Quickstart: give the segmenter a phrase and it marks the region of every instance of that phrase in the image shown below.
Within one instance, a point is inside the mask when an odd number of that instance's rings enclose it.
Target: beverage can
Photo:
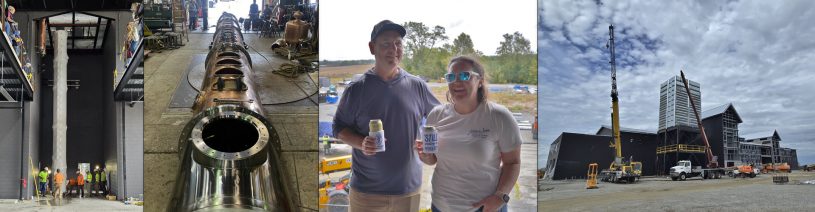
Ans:
[[[423,148],[422,146],[423,153],[437,153],[438,151],[438,143],[437,132],[434,126],[425,126],[423,129],[423,137],[422,135],[423,141]]]
[[[375,144],[376,152],[383,152],[386,150],[385,143],[385,136],[383,126],[381,119],[371,119],[369,122],[369,136],[375,138]]]

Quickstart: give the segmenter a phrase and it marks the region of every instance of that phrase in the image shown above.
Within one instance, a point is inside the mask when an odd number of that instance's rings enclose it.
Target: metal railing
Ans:
[[[696,145],[680,144],[672,144],[674,145],[670,145],[657,147],[656,153],[659,154],[663,154],[672,152],[689,153],[705,153],[705,146]]]

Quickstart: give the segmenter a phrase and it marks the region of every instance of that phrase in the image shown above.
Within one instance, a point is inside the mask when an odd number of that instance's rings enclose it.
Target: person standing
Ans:
[[[196,30],[197,23],[198,9],[198,5],[197,0],[193,0],[188,2],[189,22],[189,28],[192,30]]]
[[[426,125],[435,127],[437,131],[437,153],[423,153],[422,148],[422,140],[416,141],[420,159],[426,164],[436,166],[432,178],[432,201],[431,210],[435,212],[444,211],[483,211],[490,212],[499,211],[506,212],[509,195],[519,176],[520,168],[520,148],[522,141],[517,123],[509,110],[504,106],[488,101],[487,81],[484,66],[474,58],[462,56],[453,58],[448,65],[448,72],[445,76],[448,86],[448,99],[449,103],[435,107],[428,115]]]
[[[57,168],[56,173],[54,176],[54,188],[53,190],[55,199],[62,199],[62,193],[63,195],[62,186],[65,182],[65,178],[66,179],[64,174],[60,172],[60,169],[58,169]]]
[[[48,174],[46,171],[47,167],[46,169],[41,169],[39,173],[38,172],[39,181],[38,179],[39,185],[40,196],[44,197],[46,196],[46,190],[48,179]]]
[[[103,196],[107,195],[107,184],[106,177],[107,179],[107,174],[104,168],[103,167],[100,171],[99,175],[100,177],[100,191],[101,191]]]
[[[424,81],[399,67],[403,54],[403,38],[406,32],[403,27],[388,20],[383,20],[374,26],[368,45],[369,50],[375,58],[375,65],[360,78],[351,83],[342,95],[333,121],[334,125],[333,134],[343,142],[353,147],[351,188],[350,195],[350,211],[418,211],[422,174],[422,167],[413,147],[420,123],[433,107],[439,104]],[[369,120],[380,119],[383,125],[385,151],[377,152],[375,146],[376,138],[369,136]]]
[[[98,195],[102,196],[101,185],[100,171],[97,169],[94,173],[94,189]]]
[[[82,171],[77,171],[77,176],[76,180],[77,184],[76,186],[78,191],[77,192],[79,198],[83,198],[84,196],[84,190],[85,180],[83,174],[80,172]]]
[[[86,187],[85,190],[87,190],[89,194],[88,196],[92,196],[93,192],[92,193],[92,188],[93,176],[91,171],[89,169],[84,176],[85,178],[86,183],[85,186]]]
[[[329,154],[330,152],[331,146],[328,135],[324,135],[319,139],[322,141],[324,150],[324,154]]]
[[[95,171],[91,171],[87,177],[91,180],[90,181],[89,196],[94,196],[95,194],[98,179],[95,173],[96,173]]]
[[[253,2],[250,6],[249,13],[249,22],[250,22],[249,26],[246,26],[245,28],[253,31],[257,30],[258,23],[260,19],[259,17],[260,13],[259,8],[256,2],[256,0],[253,0]]]

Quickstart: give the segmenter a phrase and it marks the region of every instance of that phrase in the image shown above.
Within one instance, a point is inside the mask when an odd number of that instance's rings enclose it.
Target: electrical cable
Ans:
[[[308,99],[313,103],[316,105],[320,105],[310,97],[313,96],[319,92],[319,88],[315,83],[311,77],[312,76],[306,76],[317,89],[318,90],[311,94],[309,94],[305,91],[303,87],[296,83],[292,80],[288,80],[286,81],[290,82],[299,88],[306,96],[306,97],[299,99],[287,102],[276,103],[262,104],[263,105],[277,105],[290,103],[300,101],[304,99]],[[266,57],[257,50],[250,45],[248,47],[253,50],[259,55],[266,60],[267,64],[272,65],[268,58]]]

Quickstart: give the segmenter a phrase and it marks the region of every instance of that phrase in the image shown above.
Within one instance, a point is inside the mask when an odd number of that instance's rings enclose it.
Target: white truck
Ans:
[[[670,176],[673,181],[680,180],[684,181],[688,178],[693,177],[700,177],[703,179],[719,179],[725,175],[725,169],[719,168],[703,168],[700,166],[695,166],[694,168],[689,160],[680,160],[675,167],[670,168]]]

